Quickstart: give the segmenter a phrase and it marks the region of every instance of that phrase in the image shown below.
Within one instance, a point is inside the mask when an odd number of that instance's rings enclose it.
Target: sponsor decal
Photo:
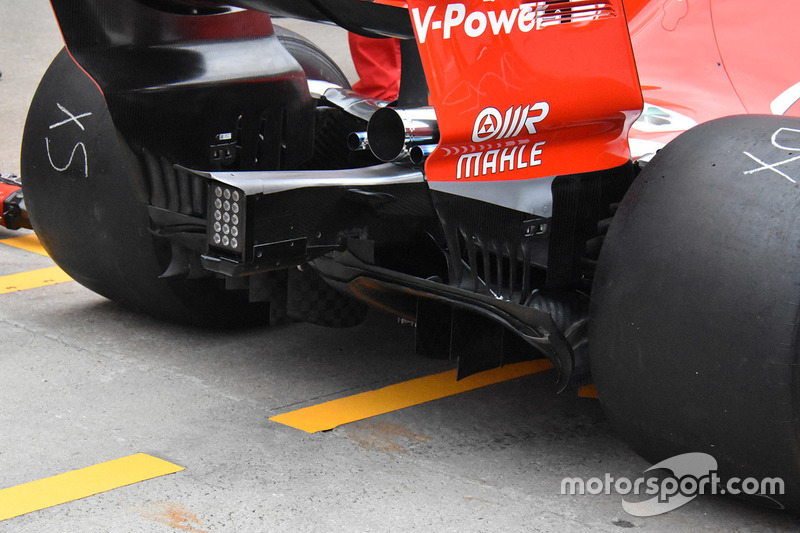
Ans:
[[[522,140],[518,144],[512,143],[508,146],[462,154],[458,159],[456,179],[479,177],[522,169],[543,164],[540,158],[545,141],[530,144],[528,140]]]
[[[448,156],[455,156],[462,150],[466,151],[458,157],[456,179],[480,177],[542,165],[541,157],[545,141],[532,143],[528,138],[513,140],[525,131],[530,135],[537,134],[536,125],[548,116],[550,108],[548,102],[538,102],[534,104],[516,106],[512,105],[503,114],[496,107],[487,107],[480,112],[474,122],[471,141],[481,143],[476,151],[468,152],[469,148],[445,148]],[[503,140],[505,142],[486,142]]]
[[[535,104],[517,107],[513,106],[508,108],[504,115],[497,109],[489,106],[480,112],[474,124],[472,136],[472,142],[484,142],[491,139],[504,139],[517,137],[522,131],[524,126],[531,135],[537,133],[535,125],[545,119],[549,113],[549,104],[545,102],[539,102]]]
[[[460,30],[469,37],[474,38],[480,37],[489,32],[493,35],[508,35],[515,31],[527,33],[558,24],[578,22],[586,22],[614,16],[613,6],[605,2],[589,4],[579,1],[564,1],[556,2],[542,1],[522,3],[519,8],[486,11],[476,10],[468,13],[464,3],[450,3],[445,7],[443,16],[436,6],[428,6],[423,14],[419,8],[411,9],[411,16],[420,43],[425,43],[431,31],[441,32],[441,38],[446,40],[451,38],[455,30]]]

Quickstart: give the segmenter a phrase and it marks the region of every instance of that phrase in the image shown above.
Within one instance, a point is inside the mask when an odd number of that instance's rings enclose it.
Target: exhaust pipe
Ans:
[[[412,146],[409,150],[409,158],[412,163],[417,166],[421,166],[436,147],[436,144],[431,144],[427,145],[422,145]]]
[[[348,148],[352,151],[366,150],[369,149],[369,145],[366,132],[353,132],[348,135],[347,144]]]
[[[353,134],[357,137],[351,136],[351,146],[368,147],[379,160],[387,162],[402,160],[410,157],[412,149],[419,147],[414,153],[413,164],[421,164],[439,141],[439,131],[437,119],[433,107],[427,107],[408,109],[397,109],[384,107],[375,111],[370,118],[365,138],[360,134]]]

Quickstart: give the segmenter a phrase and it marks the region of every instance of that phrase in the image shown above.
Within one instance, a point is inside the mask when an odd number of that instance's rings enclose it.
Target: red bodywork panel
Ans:
[[[800,115],[800,64],[797,60],[797,54],[800,44],[796,26],[800,12],[800,4],[795,0],[772,0],[766,5],[758,4],[758,9],[744,3],[733,3],[729,1],[711,0],[711,9],[714,29],[724,66],[739,97],[748,113],[766,113]],[[758,40],[742,39],[743,30],[759,36]],[[775,101],[788,92],[792,92],[780,102]]]
[[[425,163],[428,181],[482,181],[515,180],[595,171],[623,165],[631,158],[627,142],[628,128],[641,112],[642,98],[622,4],[619,0],[601,1],[521,2],[517,0],[468,0],[464,2],[411,0],[408,4],[440,129],[440,143]]]
[[[773,0],[767,3],[756,3],[749,0],[623,0],[646,105],[644,117],[632,127],[630,138],[635,144],[635,155],[655,151],[680,133],[697,124],[723,116],[746,113],[759,113],[800,116],[800,64],[795,57],[800,41],[793,26],[800,15],[800,3],[796,0]],[[411,2],[420,12],[421,22],[429,5],[438,5],[439,14],[431,20],[440,20],[447,3]],[[523,49],[524,53],[536,54],[538,66],[556,64],[534,47]],[[497,12],[499,2],[475,2]],[[436,54],[436,62],[449,62],[451,57]],[[400,6],[404,3],[393,0],[378,0]],[[433,72],[446,72],[440,64]],[[606,49],[605,43],[596,43]],[[565,2],[549,2],[554,5]]]
[[[795,58],[800,42],[794,27],[800,12],[800,3],[795,0],[773,0],[763,3],[740,0],[625,0],[631,34],[644,95],[645,102],[661,109],[647,107],[642,121],[636,124],[631,133],[631,139],[653,141],[652,152],[693,125],[727,115],[750,113],[800,115],[800,63]],[[671,115],[663,110],[680,114]]]

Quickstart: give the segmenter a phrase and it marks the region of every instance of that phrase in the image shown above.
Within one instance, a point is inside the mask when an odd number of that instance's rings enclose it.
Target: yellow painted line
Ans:
[[[184,470],[184,468],[146,454],[140,453],[12,487],[0,490],[0,521],[5,520],[28,513],[83,498],[142,481]]]
[[[47,252],[46,252],[35,234],[30,234],[22,236],[5,239],[0,240],[0,243],[21,249],[44,256],[48,256]]]
[[[513,364],[476,374],[460,380],[456,380],[457,371],[453,370],[400,383],[377,390],[339,399],[272,417],[269,420],[311,433],[332,429],[340,425],[360,420],[498,383],[550,369],[553,365],[547,360],[542,359]]]
[[[580,387],[578,390],[578,396],[585,398],[592,398],[596,399],[599,398],[597,390],[594,384],[590,384]]]
[[[72,281],[70,277],[57,266],[37,270],[4,276],[0,276],[0,294],[4,294]]]

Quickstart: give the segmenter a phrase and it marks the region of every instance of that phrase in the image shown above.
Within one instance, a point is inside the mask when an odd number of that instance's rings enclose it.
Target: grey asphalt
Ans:
[[[721,497],[701,497],[666,515],[642,519],[625,514],[618,495],[565,496],[558,493],[564,477],[638,477],[649,466],[614,435],[597,401],[555,392],[553,373],[542,373],[342,426],[329,432],[309,434],[268,421],[269,416],[453,368],[452,362],[423,359],[413,353],[413,330],[388,315],[374,312],[362,327],[338,331],[300,323],[269,329],[219,332],[174,326],[126,310],[72,282],[0,295],[0,489],[140,452],[172,461],[186,470],[0,522],[0,532],[339,531],[615,531],[632,528],[641,531],[788,531],[800,529],[800,519]],[[26,110],[41,74],[62,44],[47,1],[0,1],[0,173],[19,173],[19,146]],[[52,266],[50,259],[0,244],[0,276]],[[310,37],[346,64],[345,34],[328,26],[300,24],[289,26]],[[0,230],[0,240],[20,235]],[[352,64],[344,69],[353,78]]]

